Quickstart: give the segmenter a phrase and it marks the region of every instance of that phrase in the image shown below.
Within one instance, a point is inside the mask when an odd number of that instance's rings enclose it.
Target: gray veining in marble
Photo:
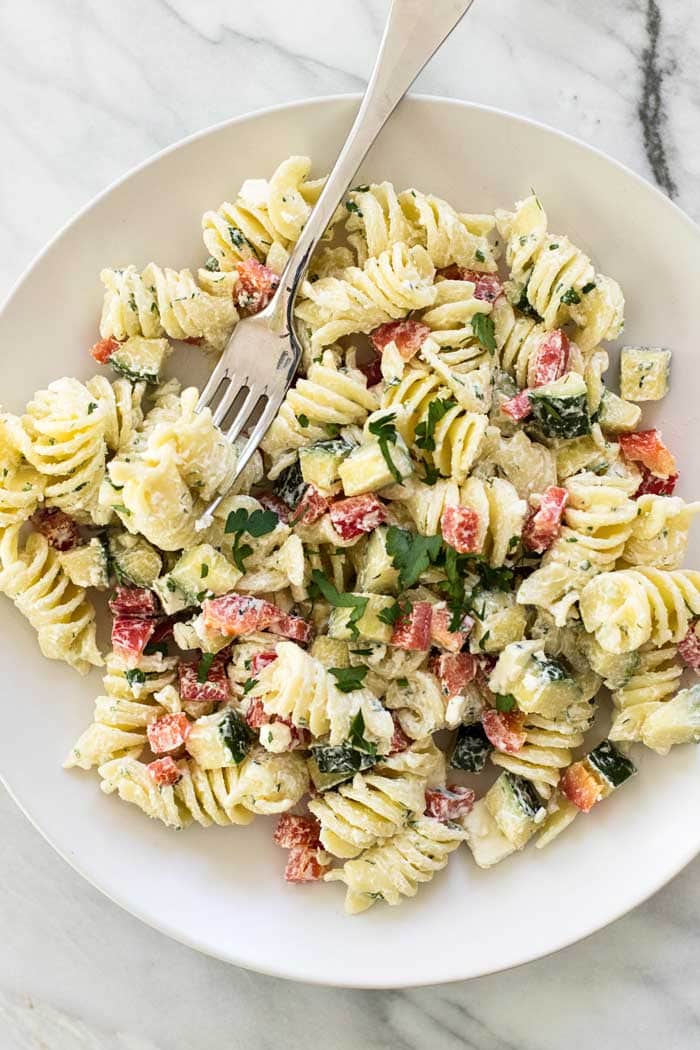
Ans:
[[[553,957],[502,975],[439,988],[369,993],[304,987],[236,970],[199,955],[138,923],[81,880],[47,846],[3,792],[0,797],[3,850],[0,859],[0,1050],[179,1050],[216,1047],[299,1050],[319,1048],[526,1050],[606,1050],[698,1047],[700,1029],[698,892],[700,869],[698,860],[652,900],[601,933]],[[0,16],[0,294],[4,294],[35,252],[90,197],[137,162],[201,127],[251,109],[302,97],[359,89],[374,57],[386,4],[380,0],[247,0],[1,0]],[[419,81],[417,89],[500,106],[549,123],[591,142],[654,181],[697,220],[700,213],[700,4],[680,0],[478,0],[468,19]]]

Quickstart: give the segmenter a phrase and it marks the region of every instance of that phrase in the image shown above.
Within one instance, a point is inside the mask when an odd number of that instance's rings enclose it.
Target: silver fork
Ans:
[[[366,155],[387,120],[417,76],[471,6],[473,0],[392,0],[377,59],[359,110],[344,145],[282,273],[277,290],[265,309],[239,322],[199,399],[197,411],[211,405],[214,423],[221,424],[239,398],[240,403],[225,435],[230,442],[237,439],[255,414],[259,413],[237,460],[236,479],[255,452],[278,411],[300,363],[302,349],[294,331],[293,314],[296,293],[314,251]],[[197,524],[197,528],[206,528],[224,495],[213,500]]]

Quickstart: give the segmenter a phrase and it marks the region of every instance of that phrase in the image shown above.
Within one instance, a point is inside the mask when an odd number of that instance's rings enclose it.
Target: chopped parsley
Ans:
[[[367,666],[356,666],[344,668],[329,668],[329,673],[335,678],[338,689],[342,692],[346,693],[361,689],[368,670]]]
[[[425,570],[438,559],[443,542],[439,535],[424,536],[390,525],[386,537],[386,549],[399,573],[399,585],[405,589],[414,585]]]
[[[381,453],[391,474],[398,484],[402,483],[403,477],[393,461],[389,452],[389,445],[395,445],[398,437],[394,422],[396,413],[390,412],[370,422],[368,428],[370,433],[377,437]]]
[[[581,290],[582,294],[586,295],[593,291],[596,287],[596,281],[591,281],[584,285]]]
[[[371,756],[376,755],[377,749],[377,745],[366,740],[364,736],[365,728],[364,716],[360,709],[352,720],[350,724],[348,739],[348,743],[354,750]]]
[[[402,616],[409,616],[412,610],[412,604],[405,600],[401,602],[397,601],[392,605],[381,610],[377,615],[380,621],[393,627]]]
[[[220,272],[220,266],[218,261],[215,257],[211,256],[205,261],[204,267],[207,271],[212,272]]]
[[[581,302],[581,298],[574,288],[570,288],[565,292],[564,292],[560,298],[561,303],[565,305],[576,305]]]
[[[125,677],[130,686],[137,684],[144,684],[146,680],[146,674],[141,670],[137,668],[125,670]]]
[[[243,535],[247,533],[254,538],[258,538],[271,532],[276,528],[279,520],[276,514],[270,510],[256,510],[249,513],[243,507],[229,513],[225,527],[225,534],[234,534],[234,540],[232,548],[232,557],[235,565],[241,572],[245,573],[245,560],[253,553],[253,549],[250,545],[241,543]]]
[[[495,700],[496,704],[496,709],[501,712],[509,712],[515,709],[517,705],[515,698],[509,694],[496,694]]]
[[[200,569],[200,578],[207,578],[209,571],[209,567],[207,563],[202,563]]]
[[[243,684],[243,695],[245,696],[254,687],[256,683],[256,679],[249,677]]]
[[[296,417],[300,427],[304,429],[308,428],[309,424],[309,420],[306,415],[302,413]]]
[[[495,338],[495,331],[493,317],[479,312],[472,317],[471,324],[473,332],[480,344],[487,350],[492,352],[496,350],[497,346]]]
[[[442,399],[437,398],[429,403],[427,419],[417,425],[415,432],[416,436],[415,443],[417,447],[427,451],[435,451],[436,446],[434,436],[436,424],[443,419],[449,410],[456,405],[456,400],[449,398]]]
[[[360,217],[363,217],[363,214],[356,202],[349,200],[344,203],[348,212],[356,214]]]
[[[95,411],[98,407],[97,403],[91,401],[88,406],[87,410],[87,414],[90,415]]]
[[[205,653],[202,656],[198,666],[197,675],[197,681],[199,684],[203,684],[207,682],[209,673],[215,657],[215,653]]]
[[[364,614],[368,603],[368,597],[346,592],[339,592],[333,584],[320,570],[314,569],[312,573],[312,582],[325,600],[335,607],[352,609],[348,621],[348,627],[353,638],[357,638],[359,634],[357,624]]]
[[[486,261],[485,255],[481,249],[477,249],[475,252],[475,256],[476,260],[482,263]]]

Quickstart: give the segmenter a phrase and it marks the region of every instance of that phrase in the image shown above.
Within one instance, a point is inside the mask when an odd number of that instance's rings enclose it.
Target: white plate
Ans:
[[[271,843],[271,821],[260,818],[249,829],[191,829],[175,835],[115,798],[101,796],[95,774],[61,771],[60,762],[91,713],[100,678],[81,680],[65,667],[42,659],[28,625],[3,603],[0,660],[5,684],[0,752],[2,779],[30,819],[69,863],[113,900],[168,935],[222,959],[263,972],[312,982],[365,987],[420,985],[471,977],[520,964],[571,943],[608,923],[652,894],[700,850],[700,752],[682,747],[666,759],[643,755],[640,776],[542,852],[530,848],[489,873],[476,870],[465,848],[452,856],[448,870],[401,908],[376,907],[361,917],[344,917],[341,886],[290,887],[282,882],[283,852]],[[358,181],[387,179],[433,191],[465,211],[507,207],[536,187],[556,232],[566,233],[623,285],[627,298],[627,340],[673,347],[673,390],[660,409],[668,442],[680,457],[684,495],[700,494],[697,376],[697,301],[700,284],[700,230],[654,188],[603,155],[557,132],[501,112],[448,100],[413,98],[404,103],[373,151]],[[199,233],[201,212],[231,198],[244,177],[266,175],[291,152],[311,155],[320,174],[333,161],[358,102],[345,96],[295,104],[232,121],[184,141],[130,174],[87,207],[51,244],[19,282],[0,318],[4,406],[19,412],[34,389],[63,374],[87,377],[91,371],[86,349],[94,340],[101,300],[100,267],[154,261],[176,267],[195,266],[205,257]]]

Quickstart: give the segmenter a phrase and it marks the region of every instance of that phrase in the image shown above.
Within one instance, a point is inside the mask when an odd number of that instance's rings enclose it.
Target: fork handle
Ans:
[[[375,65],[357,115],[343,147],[329,175],[319,198],[291,252],[276,294],[268,308],[270,314],[279,318],[279,324],[293,334],[292,314],[297,288],[306,270],[310,258],[369,150],[387,120],[423,68],[470,7],[474,0],[393,0]]]

